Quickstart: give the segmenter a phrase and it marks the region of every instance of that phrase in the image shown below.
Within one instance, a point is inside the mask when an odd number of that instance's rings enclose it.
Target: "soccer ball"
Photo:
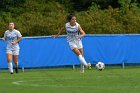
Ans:
[[[101,71],[105,68],[105,64],[102,62],[97,62],[96,67],[97,70]]]

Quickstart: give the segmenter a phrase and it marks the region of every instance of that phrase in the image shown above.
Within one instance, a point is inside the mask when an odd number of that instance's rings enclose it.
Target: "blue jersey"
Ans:
[[[4,37],[8,42],[7,41],[7,45],[6,49],[9,50],[19,50],[19,44],[18,43],[15,45],[10,44],[15,41],[20,37],[22,37],[21,33],[17,30],[15,29],[12,31],[7,30],[4,35]]]
[[[79,40],[79,37],[80,33],[78,28],[79,24],[76,22],[77,23],[73,26],[70,25],[70,22],[69,22],[67,23],[66,24],[67,39],[68,42]]]

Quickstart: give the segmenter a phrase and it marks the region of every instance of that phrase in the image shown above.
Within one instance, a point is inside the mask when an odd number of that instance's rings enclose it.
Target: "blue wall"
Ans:
[[[106,64],[113,64],[132,63],[140,63],[140,35],[136,35],[138,34],[134,35],[88,35],[86,36],[82,39],[84,48],[85,59],[89,62],[93,64],[94,64],[99,61],[101,61],[105,63]],[[70,65],[74,64],[78,64],[80,63],[76,56],[70,49],[68,45],[66,40],[66,36],[62,36],[58,38],[46,37],[24,37],[22,41],[20,43],[21,51],[20,49],[19,64],[20,66],[29,67],[38,67],[55,66]],[[7,68],[6,56],[5,51],[6,42],[2,42],[0,39],[0,68]]]

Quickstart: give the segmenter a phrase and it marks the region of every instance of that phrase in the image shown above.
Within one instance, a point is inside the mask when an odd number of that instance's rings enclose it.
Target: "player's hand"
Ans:
[[[5,38],[2,38],[2,41],[5,41]]]
[[[15,42],[11,42],[12,45],[16,45],[18,43],[14,41]]]
[[[60,35],[52,35],[53,38],[55,38],[59,36]]]
[[[79,35],[78,39],[81,39],[82,37],[83,36]]]

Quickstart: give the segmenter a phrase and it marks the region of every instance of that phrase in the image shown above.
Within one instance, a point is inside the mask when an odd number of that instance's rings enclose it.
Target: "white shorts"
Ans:
[[[19,55],[19,50],[6,50],[6,53],[9,54],[15,55]]]
[[[76,48],[80,49],[83,48],[82,41],[81,40],[78,40],[74,41],[68,42],[71,49],[72,51],[75,47]]]

